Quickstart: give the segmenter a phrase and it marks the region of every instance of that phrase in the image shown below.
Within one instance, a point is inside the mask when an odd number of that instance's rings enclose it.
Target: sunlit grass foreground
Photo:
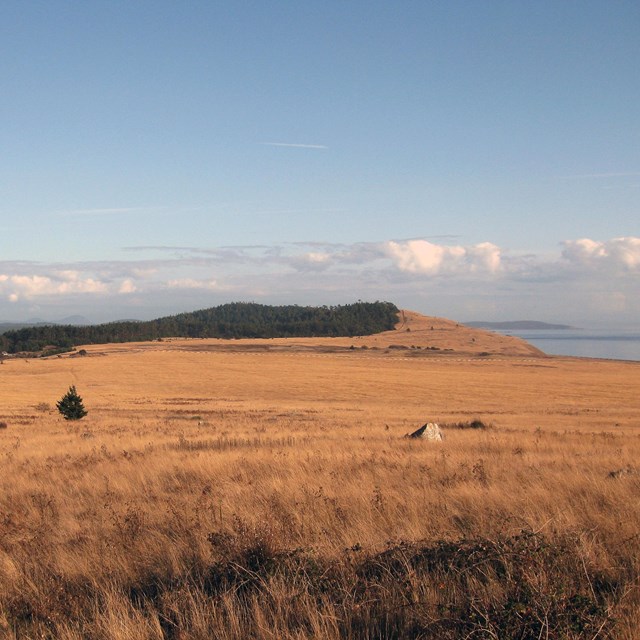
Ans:
[[[174,354],[147,356],[117,355],[66,362],[5,363],[1,371],[7,400],[0,433],[0,638],[112,639],[259,638],[636,638],[639,620],[640,492],[637,386],[638,366],[555,361],[547,370],[504,363],[422,365],[395,360],[328,357],[313,364],[293,357]],[[71,374],[90,414],[79,422],[66,422],[52,409],[57,391],[64,392]],[[445,423],[443,443],[403,439],[422,417]],[[480,418],[490,429],[461,429],[471,418]]]

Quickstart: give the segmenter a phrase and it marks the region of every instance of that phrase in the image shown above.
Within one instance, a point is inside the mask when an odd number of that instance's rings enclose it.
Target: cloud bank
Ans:
[[[152,316],[160,310],[167,313],[205,307],[231,300],[332,304],[358,299],[386,299],[422,312],[459,318],[523,317],[567,319],[578,309],[585,314],[632,319],[640,310],[640,237],[620,237],[606,240],[583,238],[561,242],[558,253],[552,257],[518,253],[490,242],[466,245],[438,243],[422,238],[366,243],[341,244],[316,242],[269,246],[227,247],[139,247],[126,249],[129,259],[117,261],[47,264],[26,262],[0,262],[0,321],[34,309],[65,308],[98,321],[127,317]]]

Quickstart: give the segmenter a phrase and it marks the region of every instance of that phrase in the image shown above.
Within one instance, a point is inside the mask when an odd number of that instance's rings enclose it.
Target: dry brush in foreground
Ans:
[[[444,445],[385,438],[338,437],[339,423],[323,437],[203,437],[202,426],[130,423],[131,436],[104,429],[59,431],[50,435],[57,448],[30,450],[30,437],[3,443],[3,476],[0,506],[0,625],[6,638],[459,638],[464,637],[555,638],[632,637],[637,601],[640,514],[636,497],[640,483],[634,474],[615,479],[607,475],[623,451],[630,462],[639,453],[637,437],[548,433],[449,431]],[[254,425],[273,416],[233,416],[234,424]]]
[[[635,473],[640,441],[633,426],[639,407],[631,404],[633,377],[628,390],[601,378],[602,396],[582,406],[577,399],[584,389],[566,387],[547,399],[540,420],[547,428],[522,428],[506,389],[540,377],[540,369],[514,369],[511,377],[484,368],[484,384],[463,384],[470,406],[491,408],[476,415],[492,428],[463,428],[476,418],[441,406],[433,418],[449,426],[443,444],[402,439],[408,424],[390,419],[400,412],[396,393],[383,391],[406,373],[403,362],[382,363],[384,379],[371,395],[369,371],[358,359],[347,377],[345,361],[328,360],[296,378],[262,379],[242,366],[243,359],[215,360],[227,368],[225,397],[207,398],[201,371],[190,379],[191,394],[183,393],[180,369],[162,390],[152,370],[120,404],[108,400],[119,388],[112,373],[83,363],[74,372],[85,384],[89,418],[69,424],[40,400],[39,409],[22,408],[19,390],[23,374],[50,383],[56,365],[33,364],[6,381],[11,405],[0,417],[7,426],[0,434],[0,637],[73,639],[410,638],[637,638],[640,564],[640,475]],[[625,427],[594,430],[576,422],[623,398],[628,406],[616,415]],[[341,369],[345,395],[361,398],[350,406],[331,399],[322,384],[332,385]],[[422,399],[407,393],[401,400],[406,414],[419,414]],[[456,389],[470,369],[462,366],[439,383]],[[305,407],[297,399],[312,390]],[[256,397],[250,401],[243,390],[254,389]],[[521,402],[517,412],[534,411]]]

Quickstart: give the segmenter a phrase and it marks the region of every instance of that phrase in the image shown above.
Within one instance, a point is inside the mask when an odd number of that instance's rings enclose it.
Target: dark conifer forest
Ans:
[[[399,310],[394,304],[387,302],[359,302],[353,304],[317,307],[292,305],[276,306],[239,302],[147,321],[125,321],[86,326],[54,325],[27,327],[6,332],[0,336],[0,349],[9,353],[66,350],[82,344],[97,344],[155,340],[169,337],[216,338],[333,337],[343,336],[368,335],[392,329],[397,322]]]

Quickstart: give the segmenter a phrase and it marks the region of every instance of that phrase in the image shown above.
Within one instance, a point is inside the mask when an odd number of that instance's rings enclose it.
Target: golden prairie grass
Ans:
[[[637,497],[640,486],[640,365],[558,358],[434,358],[390,351],[207,352],[208,342],[174,342],[167,344],[87,348],[88,357],[6,361],[0,369],[2,393],[0,451],[0,637],[13,638],[554,638],[637,637],[640,509]],[[477,418],[492,426],[488,430],[446,429],[443,444],[401,438],[428,420],[451,425]],[[90,414],[80,422],[65,422],[53,408],[70,384],[75,384]]]

